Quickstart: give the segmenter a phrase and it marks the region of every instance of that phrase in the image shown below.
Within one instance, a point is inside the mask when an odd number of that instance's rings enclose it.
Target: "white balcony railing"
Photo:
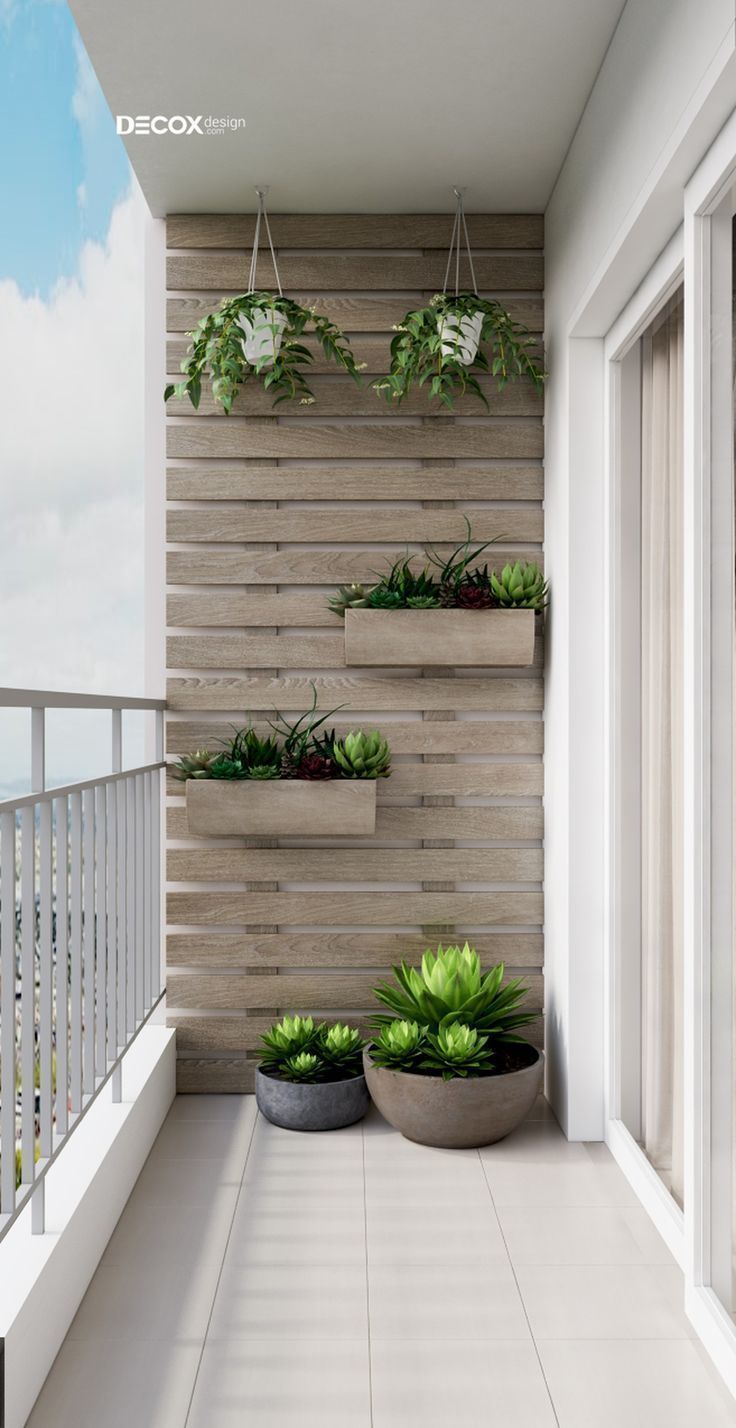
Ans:
[[[0,1240],[30,1199],[33,1233],[44,1233],[44,1177],[66,1140],[109,1079],[113,1101],[121,1099],[121,1063],[123,1055],[162,997],[160,945],[161,770],[163,765],[163,701],[0,688],[0,708],[27,707],[31,718],[31,793],[0,802]],[[109,709],[111,718],[111,774],[48,790],[45,775],[46,709]],[[129,770],[122,767],[122,711],[150,711],[155,720],[155,761]]]

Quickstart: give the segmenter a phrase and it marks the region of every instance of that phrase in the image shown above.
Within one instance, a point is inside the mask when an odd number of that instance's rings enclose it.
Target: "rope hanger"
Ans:
[[[260,233],[262,220],[265,226],[279,296],[283,298],[283,293],[266,208],[266,196],[269,190],[268,186],[256,186],[255,190],[258,196],[258,206],[248,282],[248,293],[256,291],[256,277],[259,249]]]
[[[464,209],[464,189],[453,187],[453,192],[457,201],[453,226],[443,287],[443,294],[447,293],[450,271],[454,251],[455,263],[455,296],[459,295],[460,287],[459,283],[461,248],[463,234],[471,276],[473,293],[477,296],[478,292]]]

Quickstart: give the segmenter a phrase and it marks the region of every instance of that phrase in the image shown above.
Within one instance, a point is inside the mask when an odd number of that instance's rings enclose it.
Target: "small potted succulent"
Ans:
[[[231,740],[218,755],[203,749],[181,759],[173,768],[173,777],[186,783],[188,832],[198,836],[263,834],[272,835],[363,835],[375,832],[377,779],[390,776],[390,748],[379,732],[355,730],[338,739],[333,733],[318,732],[336,709],[316,717],[317,692],[314,686],[312,708],[291,722],[282,719],[270,725],[274,733],[262,737],[250,726],[235,732]]]
[[[256,1098],[259,1109],[270,1122],[287,1129],[306,1131],[328,1131],[353,1124],[366,1114],[370,1101],[362,1065],[362,1054],[365,1044],[358,1030],[341,1023],[315,1025],[312,1016],[286,1016],[262,1037],[261,1062],[256,1071]]]
[[[495,1142],[510,1133],[529,1112],[543,1084],[544,1054],[517,1034],[519,1029],[538,1019],[536,1013],[521,1009],[526,990],[520,978],[505,982],[503,963],[483,972],[477,952],[466,943],[463,948],[456,946],[426,952],[418,969],[403,963],[393,969],[395,982],[377,986],[375,996],[388,1011],[373,1018],[374,1038],[363,1054],[366,1079],[372,1098],[384,1117],[408,1139],[445,1148],[475,1147]]]
[[[467,537],[446,559],[428,549],[428,564],[416,571],[408,558],[397,561],[373,587],[356,584],[340,588],[329,602],[329,608],[345,620],[345,657],[347,666],[395,666],[510,667],[530,665],[534,659],[535,614],[548,604],[548,587],[536,562],[508,563],[498,572],[476,562],[493,541],[472,547],[470,522]]]

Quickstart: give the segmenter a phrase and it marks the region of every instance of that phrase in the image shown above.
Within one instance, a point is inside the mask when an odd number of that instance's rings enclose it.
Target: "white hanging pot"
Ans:
[[[481,310],[474,313],[460,316],[449,314],[438,316],[438,329],[441,340],[441,352],[443,357],[453,358],[462,365],[470,366],[476,357],[479,345],[484,315]]]
[[[272,365],[280,349],[284,332],[288,323],[288,316],[275,308],[253,308],[250,319],[242,314],[240,318],[240,325],[244,333],[243,349],[246,360],[253,365],[267,359],[263,365],[267,367]]]

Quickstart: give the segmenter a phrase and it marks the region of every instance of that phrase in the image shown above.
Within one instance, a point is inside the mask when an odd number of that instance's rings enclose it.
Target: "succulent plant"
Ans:
[[[199,779],[211,777],[211,766],[215,756],[207,749],[198,749],[193,754],[184,756],[172,767],[171,772],[173,778],[180,781],[185,781],[191,778]]]
[[[495,603],[491,589],[490,578],[486,572],[477,572],[448,590],[444,603],[450,607],[474,610],[491,608]]]
[[[311,1016],[287,1015],[279,1022],[274,1024],[261,1038],[261,1059],[263,1066],[280,1065],[285,1059],[302,1051],[311,1049],[318,1035],[318,1031]]]
[[[491,591],[491,579],[487,566],[470,570],[471,566],[476,565],[481,554],[493,544],[492,540],[473,546],[471,522],[466,515],[465,520],[467,531],[466,540],[455,547],[448,557],[444,557],[432,548],[428,548],[428,554],[431,562],[438,567],[441,602],[445,607],[478,608],[488,608],[494,603]]]
[[[358,583],[354,583],[349,585],[340,587],[328,601],[328,609],[343,619],[347,608],[366,608],[369,604],[368,595],[364,586]]]
[[[492,590],[497,604],[504,608],[531,608],[537,610],[543,609],[548,604],[548,586],[537,564],[517,561],[514,565],[508,564],[503,567],[500,575],[494,572],[491,577]]]
[[[440,1072],[444,1080],[471,1075],[489,1074],[492,1067],[492,1054],[488,1047],[488,1038],[463,1022],[455,1021],[439,1027],[437,1033],[427,1033],[427,1050],[420,1068],[426,1072]]]
[[[247,767],[241,759],[233,756],[230,752],[226,751],[221,753],[214,758],[210,766],[210,777],[214,779],[231,780],[242,780],[248,776]]]
[[[425,1028],[413,1020],[391,1020],[382,1025],[370,1050],[371,1058],[376,1065],[409,1072],[417,1070],[427,1045]]]
[[[284,1060],[279,1069],[279,1073],[282,1078],[289,1081],[307,1083],[313,1083],[323,1080],[325,1068],[322,1059],[317,1053],[303,1051]]]
[[[283,741],[281,760],[283,777],[298,777],[297,771],[304,758],[314,750],[316,739],[316,732],[342,705],[316,717],[317,697],[316,685],[312,683],[312,703],[309,710],[291,723],[282,717],[275,723],[271,723],[271,728]]]
[[[537,1019],[537,1013],[521,1011],[519,1006],[528,992],[521,978],[503,984],[505,969],[503,962],[483,973],[477,952],[466,942],[464,946],[438,947],[436,954],[427,949],[418,970],[403,962],[393,970],[396,985],[382,982],[375,990],[376,999],[391,1012],[391,1017],[417,1021],[436,1035],[442,1025],[459,1021],[487,1035],[490,1043],[518,1041],[517,1030]],[[373,1019],[372,1025],[380,1027],[390,1020],[383,1013]]]
[[[418,609],[438,608],[441,602],[437,595],[418,595],[408,597],[406,602],[407,608]]]
[[[341,1023],[336,1023],[331,1026],[321,1027],[320,1042],[320,1050],[326,1062],[339,1069],[346,1075],[360,1074],[362,1053],[365,1043],[358,1030]]]
[[[388,777],[390,773],[390,749],[386,740],[375,730],[369,733],[359,730],[349,732],[345,737],[336,741],[334,745],[334,758],[342,777],[374,779]]]
[[[371,608],[384,609],[390,609],[401,608],[404,602],[400,593],[396,590],[384,585],[379,585],[369,592],[368,603]]]
[[[296,767],[294,777],[307,780],[316,780],[331,779],[335,777],[335,765],[332,758],[319,752],[311,752],[304,755]]]

